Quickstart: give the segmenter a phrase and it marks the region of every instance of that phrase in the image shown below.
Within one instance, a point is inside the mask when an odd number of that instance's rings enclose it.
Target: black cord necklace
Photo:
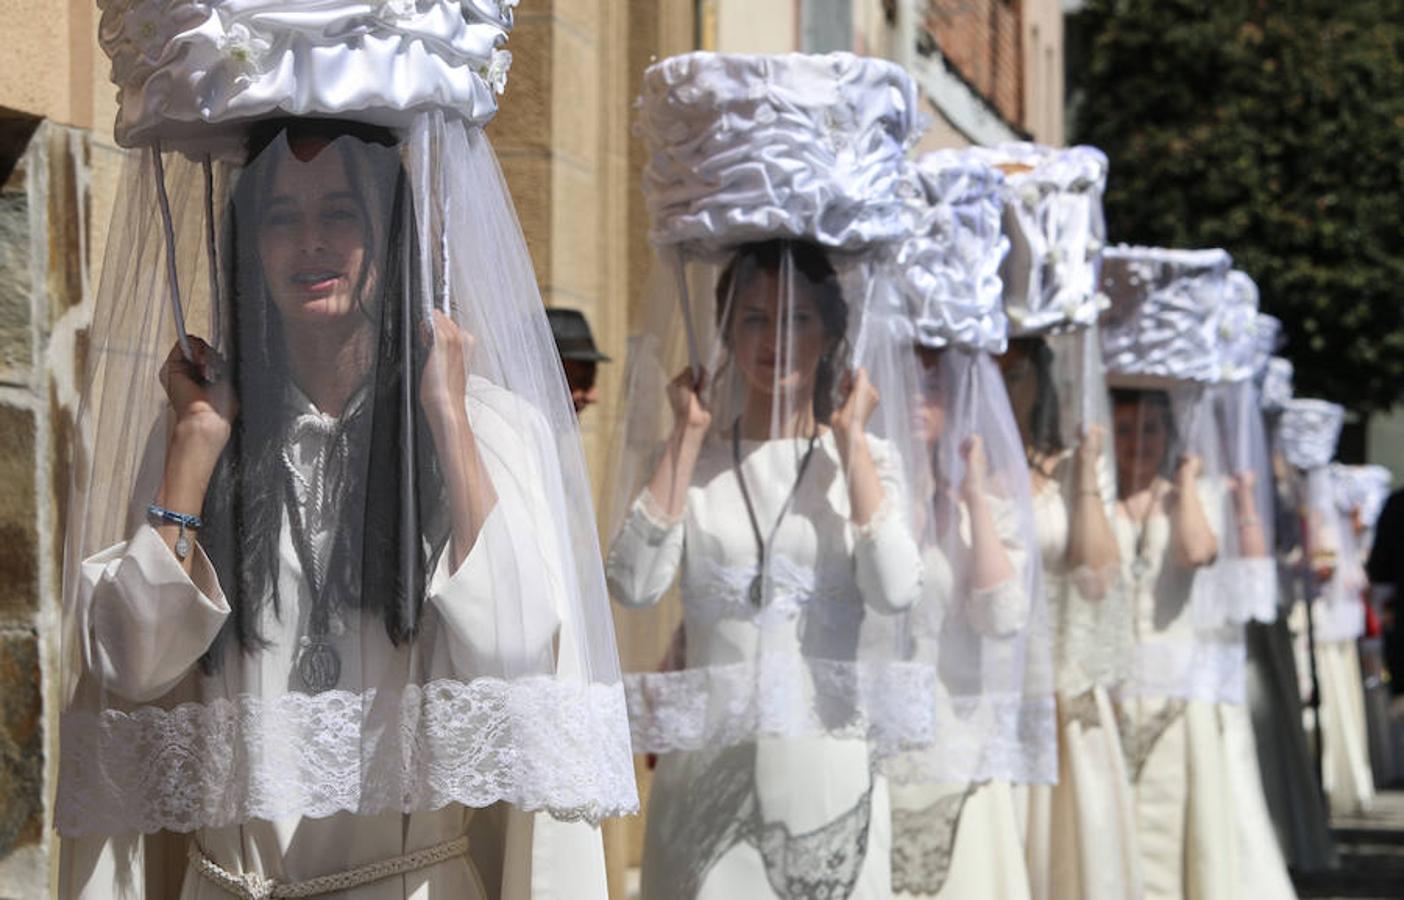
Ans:
[[[742,470],[740,447],[739,416],[732,427],[732,450],[736,475],[757,547],[757,573],[748,586],[748,598],[754,607],[760,607],[764,600],[764,583],[766,567],[766,553],[767,539],[763,537],[756,513]],[[795,481],[781,508],[774,525],[771,529],[769,539],[773,540],[775,534],[786,516],[804,478],[815,449],[818,437],[818,426],[809,436],[807,448],[800,462]]]
[[[291,541],[311,595],[306,634],[301,639],[295,662],[300,678],[311,692],[320,693],[336,687],[340,679],[342,664],[339,654],[330,639],[331,623],[331,602],[325,557],[335,545],[337,526],[334,525],[327,554],[318,553],[306,528],[306,521],[300,510],[303,503],[310,505],[318,501],[313,493],[304,501],[299,500],[295,483],[295,473],[291,461],[284,455],[284,483]],[[313,476],[319,489],[324,487],[325,471],[316,471]],[[339,427],[333,439],[333,453],[345,438]]]

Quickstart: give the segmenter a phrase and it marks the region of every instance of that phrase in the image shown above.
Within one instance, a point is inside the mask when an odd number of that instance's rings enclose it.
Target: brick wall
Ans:
[[[1022,124],[1025,120],[1025,107],[1021,34],[1021,8],[1023,0],[929,0],[921,27],[958,72],[1010,122]]]

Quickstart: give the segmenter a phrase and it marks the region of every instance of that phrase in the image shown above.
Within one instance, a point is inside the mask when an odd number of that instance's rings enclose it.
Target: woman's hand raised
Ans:
[[[184,451],[198,452],[208,460],[211,469],[228,441],[237,409],[237,400],[233,389],[226,376],[224,362],[217,352],[200,338],[192,336],[188,339],[193,359],[186,359],[179,344],[173,347],[159,373],[160,381],[170,401],[174,418],[171,442],[180,443]]]
[[[982,438],[979,434],[971,434],[962,441],[959,449],[965,469],[965,476],[961,485],[962,497],[968,504],[982,503],[985,499],[989,465]]]
[[[438,310],[434,310],[430,321],[423,326],[421,337],[429,352],[420,380],[420,403],[432,432],[445,434],[468,427],[467,404],[467,367],[475,342],[474,337],[454,321],[452,317]]]
[[[859,368],[855,371],[845,374],[841,386],[844,399],[839,407],[832,413],[830,422],[840,453],[845,455],[854,448],[857,443],[864,440],[866,427],[880,401],[879,393],[869,379],[865,369]]]
[[[189,515],[200,515],[203,510],[206,490],[220,456],[229,439],[237,409],[237,398],[227,376],[222,358],[203,340],[193,336],[189,338],[192,359],[186,360],[179,343],[172,349],[160,371],[160,381],[171,403],[173,424],[169,435],[162,483],[154,501],[168,510]],[[158,526],[157,531],[174,552],[183,530],[166,522]],[[192,558],[188,552],[175,552],[186,572],[190,570]]]
[[[705,386],[707,374],[704,370],[696,376],[690,367],[680,372],[669,384],[667,390],[668,400],[674,416],[675,431],[682,432],[699,437],[706,434],[712,420],[712,414],[701,401],[701,393]]]

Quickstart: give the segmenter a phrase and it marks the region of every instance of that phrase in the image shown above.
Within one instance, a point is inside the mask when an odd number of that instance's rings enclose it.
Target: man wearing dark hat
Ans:
[[[596,383],[598,363],[611,361],[609,357],[598,350],[586,318],[579,310],[562,308],[547,308],[547,314],[562,363],[577,416],[587,407],[599,401]]]

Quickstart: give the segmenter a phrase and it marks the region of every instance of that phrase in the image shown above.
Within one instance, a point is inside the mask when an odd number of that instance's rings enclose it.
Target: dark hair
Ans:
[[[223,240],[228,370],[241,406],[206,493],[201,539],[233,611],[202,662],[207,672],[219,667],[223,645],[232,637],[247,652],[267,645],[257,623],[268,604],[281,616],[277,582],[286,479],[281,456],[294,416],[285,394],[291,381],[280,315],[269,297],[256,239],[262,197],[276,174],[279,156],[260,157],[281,136],[300,157],[300,147],[339,154],[372,245],[355,285],[359,311],[376,329],[376,341],[369,354],[368,393],[344,412],[333,439],[345,450],[339,466],[329,465],[325,478],[338,528],[324,564],[331,602],[337,606],[378,611],[392,643],[407,641],[417,632],[428,572],[447,541],[448,528],[437,458],[419,407],[418,387],[425,356],[417,338],[423,321],[414,258],[415,215],[405,172],[396,153],[362,154],[353,151],[363,145],[395,148],[398,142],[388,129],[331,120],[286,119],[258,125],[248,135],[248,167],[233,190]],[[372,284],[370,274],[377,261],[379,273]]]
[[[1176,460],[1175,448],[1178,442],[1178,431],[1172,402],[1168,392],[1160,389],[1122,388],[1112,388],[1110,392],[1113,409],[1120,406],[1131,405],[1149,407],[1161,413],[1167,436],[1167,450],[1160,467],[1162,475],[1167,475],[1173,470]]]
[[[737,248],[721,274],[715,292],[717,325],[723,341],[727,342],[733,313],[731,301],[737,288],[747,283],[761,272],[779,276],[782,265],[788,261],[787,275],[793,277],[796,295],[812,299],[818,311],[829,346],[819,362],[814,389],[813,412],[817,421],[825,422],[831,417],[835,404],[835,392],[845,353],[849,310],[837,274],[824,249],[814,242],[786,239],[744,243]]]
[[[1061,417],[1057,387],[1052,370],[1054,355],[1046,341],[1039,337],[1020,337],[1009,340],[1009,350],[1019,349],[1030,362],[1036,382],[1034,402],[1030,414],[1028,425],[1028,438],[1035,452],[1048,456],[1056,455],[1065,449],[1061,426]]]

